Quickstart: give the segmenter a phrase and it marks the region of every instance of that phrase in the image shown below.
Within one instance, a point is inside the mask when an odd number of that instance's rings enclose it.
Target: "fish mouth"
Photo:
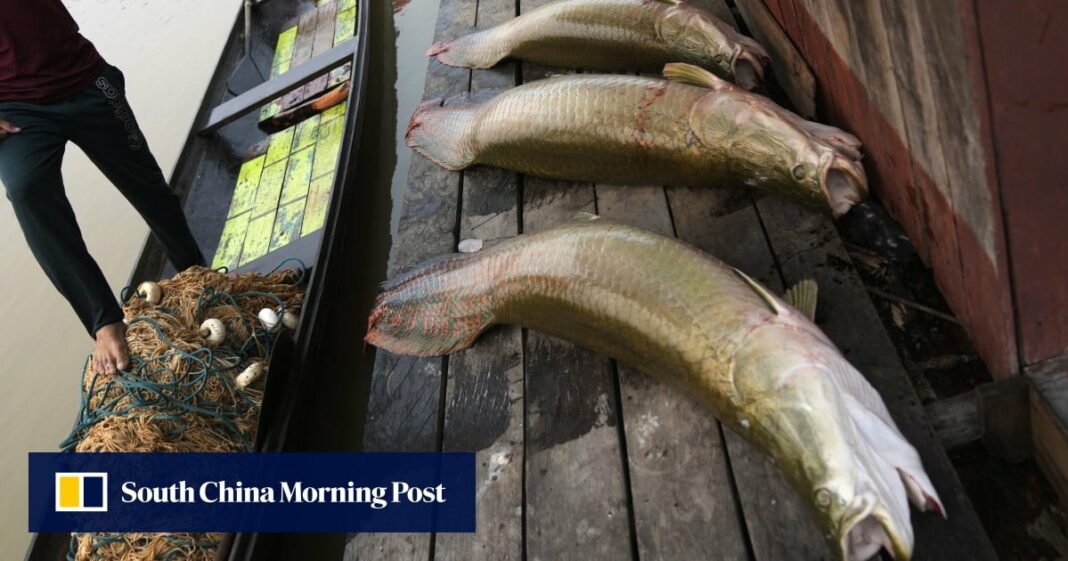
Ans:
[[[846,514],[842,519],[838,534],[839,538],[838,545],[840,559],[847,561],[867,561],[884,549],[897,561],[907,561],[911,558],[912,544],[912,531],[903,531],[880,503],[876,495],[869,491],[860,493],[855,497]]]
[[[856,204],[868,197],[868,187],[865,173],[859,163],[849,159],[839,153],[835,153],[822,168],[820,175],[820,187],[827,200],[832,213],[835,218],[839,218],[844,215]]]
[[[764,80],[765,69],[770,60],[767,56],[740,44],[735,46],[734,52],[731,59],[731,68],[737,85],[747,90],[752,90],[763,84]]]

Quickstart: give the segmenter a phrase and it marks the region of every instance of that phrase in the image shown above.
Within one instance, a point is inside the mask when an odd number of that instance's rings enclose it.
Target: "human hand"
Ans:
[[[0,141],[11,135],[19,133],[22,130],[16,126],[2,118],[0,118]]]

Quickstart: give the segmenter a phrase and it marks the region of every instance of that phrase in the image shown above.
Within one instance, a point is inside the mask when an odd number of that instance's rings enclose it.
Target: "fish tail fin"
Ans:
[[[365,342],[396,354],[415,356],[439,356],[470,347],[482,332],[493,324],[493,299],[484,295],[469,297],[462,282],[465,277],[461,270],[475,261],[485,258],[484,251],[474,253],[452,254],[430,260],[384,283],[369,317]]]
[[[472,135],[479,116],[479,103],[464,103],[448,106],[441,106],[441,99],[424,101],[414,112],[408,125],[405,139],[408,146],[416,150],[436,163],[450,170],[460,170],[473,164],[475,159]]]
[[[483,69],[495,66],[508,55],[508,50],[504,42],[499,40],[495,29],[469,34],[454,40],[435,43],[427,52],[428,56],[436,57],[439,62],[448,66]]]

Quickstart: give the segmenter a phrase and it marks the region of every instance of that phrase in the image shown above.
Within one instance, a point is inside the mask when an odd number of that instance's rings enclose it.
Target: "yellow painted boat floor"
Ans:
[[[266,153],[245,161],[241,166],[223,231],[212,263],[213,267],[236,268],[283,248],[297,239],[321,230],[324,225],[333,184],[345,121],[346,104],[342,103],[326,111],[270,136]]]
[[[343,103],[270,136],[267,152],[246,161],[241,165],[224,228],[212,263],[213,267],[237,268],[285,247],[294,241],[322,229],[329,203],[345,120],[346,107]],[[318,3],[316,9],[301,15],[295,24],[284,29],[278,36],[270,74],[272,80],[310,58],[354,36],[357,9],[355,0],[326,0]],[[283,98],[276,99],[261,108],[260,119],[266,119],[301,101],[304,97],[349,80],[351,67],[345,64]]]

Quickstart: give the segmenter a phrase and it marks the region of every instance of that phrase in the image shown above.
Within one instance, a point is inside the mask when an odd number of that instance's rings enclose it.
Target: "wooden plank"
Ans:
[[[940,400],[925,406],[926,415],[932,429],[937,435],[943,447],[949,449],[978,440],[982,437],[982,419],[980,413],[978,401],[974,392],[970,391],[953,397]]]
[[[312,163],[314,152],[313,148],[309,147],[292,154],[289,159],[279,203],[284,204],[307,197],[311,179]]]
[[[333,70],[329,73],[326,85],[326,88],[331,88],[349,79],[351,72],[351,64],[346,64]]]
[[[1030,378],[1032,382],[1030,394],[1030,415],[1032,439],[1036,461],[1062,500],[1068,502],[1068,371],[1063,371],[1053,374]]]
[[[1030,365],[1026,368],[1026,375],[1033,377],[1052,375],[1063,372],[1068,372],[1068,353],[1066,353],[1038,363]]]
[[[820,530],[812,518],[806,505],[801,501],[778,468],[768,457],[730,430],[722,430],[723,436],[752,557],[758,560],[801,559],[833,559]],[[782,292],[781,276],[762,230],[750,191],[732,188],[699,188],[671,187],[667,191],[678,237],[751,275],[773,290]],[[725,20],[734,26],[734,20]]]
[[[980,131],[985,102],[982,74],[968,63],[981,58],[968,31],[974,28],[974,11],[967,2],[882,1],[877,11],[875,3],[836,2],[833,6],[810,0],[765,0],[770,10],[804,55],[821,83],[835,85],[821,90],[820,108],[827,120],[851,130],[865,143],[865,165],[873,189],[901,222],[919,251],[929,258],[938,283],[951,307],[967,329],[984,361],[996,377],[1008,376],[1018,368],[1000,201],[994,189],[992,158]],[[940,153],[931,151],[913,141],[937,143]],[[916,111],[925,111],[930,118],[919,118]],[[922,74],[920,81],[902,78]],[[895,90],[900,109],[894,105]],[[924,166],[930,158],[933,169]]]
[[[297,25],[292,25],[281,32],[278,37],[272,62],[270,78],[274,78],[286,72],[289,68],[298,28]]]
[[[272,81],[289,69],[298,26],[296,19],[290,21],[279,35],[277,39],[268,81]],[[261,119],[267,118],[282,110],[281,99],[272,99],[267,105],[261,108]]]
[[[297,67],[310,59],[312,55],[316,29],[318,10],[309,10],[300,15],[297,33],[290,62],[290,67]],[[282,109],[288,109],[302,102],[305,96],[305,87],[300,87],[282,96]]]
[[[847,0],[831,0],[827,1],[805,0],[808,12],[836,50],[835,54],[843,60],[853,81],[861,87],[843,92],[828,83],[826,96],[841,98],[836,102],[848,116],[848,124],[864,143],[865,154],[878,155],[864,160],[872,191],[910,233],[923,232],[925,222],[917,193],[910,180],[912,176],[912,160],[907,151],[889,149],[892,143],[901,144],[907,141],[906,127],[892,62],[893,55],[883,14],[877,2],[851,2]],[[914,244],[921,256],[927,256],[926,235],[917,235]],[[863,113],[864,104],[879,114],[877,120]],[[884,125],[892,129],[886,138],[875,133]]]
[[[329,205],[330,195],[333,186],[334,178],[332,174],[322,176],[317,179],[312,180],[301,229],[301,237],[305,236],[322,228],[325,224],[325,219]]]
[[[327,51],[333,46],[336,21],[337,2],[330,0],[319,5],[318,16],[314,38],[312,54],[317,55]],[[311,98],[325,91],[329,75],[322,75],[303,85],[304,99]]]
[[[1016,462],[1031,457],[1031,449],[1028,419],[1028,377],[1013,377],[1002,380],[981,384],[972,390],[956,396],[931,403],[924,407],[929,424],[943,445],[947,449],[982,439],[988,452],[996,457]]]
[[[607,358],[535,331],[528,331],[524,347],[527,409],[526,552],[529,559],[627,559],[632,557],[631,539],[617,418],[618,412],[611,363]],[[523,176],[523,231],[531,232],[555,226],[569,219],[578,211],[596,212],[595,192],[592,184],[564,182]],[[523,83],[546,77],[550,70],[531,64],[522,64]],[[541,0],[524,0],[519,3],[522,14],[548,2]]]
[[[355,6],[343,9],[343,5],[339,5],[339,10],[336,16],[336,24],[334,38],[334,43],[336,44],[353,36],[355,31],[355,26],[356,10]]]
[[[252,208],[265,161],[265,156],[259,156],[243,163],[239,171],[237,180],[228,215],[230,217],[246,212]]]
[[[198,134],[207,134],[216,130],[269,102],[298,88],[326,72],[351,62],[353,55],[358,43],[357,38],[351,38],[323,53],[315,56],[299,66],[290,70],[284,74],[261,84],[217,106],[212,110],[207,123],[198,129]],[[270,117],[273,113],[267,115],[261,114],[261,120]]]
[[[225,223],[218,247],[215,252],[211,267],[216,269],[223,267],[232,270],[238,267],[251,212],[246,212],[230,218]]]
[[[926,470],[945,505],[948,519],[944,520],[932,514],[911,513],[916,539],[915,558],[940,559],[996,559],[996,554],[943,448],[927,422],[926,416],[861,281],[829,218],[817,213],[768,196],[757,203],[760,215],[786,282],[793,283],[805,278],[815,278],[820,288],[819,325],[853,364],[865,375],[882,397],[902,433],[919,452]]]
[[[334,38],[337,4],[336,0],[329,0],[319,5],[316,25],[316,29],[314,35],[312,52],[313,56],[324,52],[330,49],[334,43]]]
[[[1064,4],[1056,0],[1037,0],[1022,6],[1013,3],[979,0],[974,3],[978,21],[976,34],[981,36],[982,56],[972,56],[971,63],[983,62],[989,94],[989,115],[981,113],[985,120],[979,136],[990,139],[997,157],[996,168],[1011,248],[1014,291],[1023,364],[1032,364],[1064,353],[1068,346],[1068,244],[1063,243],[1064,218],[1068,215],[1068,194],[1059,165],[1068,140],[1068,81],[1064,72],[1048,70],[1062,67],[1068,56],[1068,32],[1063,22]]]
[[[709,411],[672,388],[627,365],[618,364],[621,401],[639,558],[644,560],[688,558],[699,552],[716,552],[716,559],[747,559],[746,538],[738,511],[719,424]],[[614,186],[597,184],[596,189],[599,215],[669,236],[674,232],[664,187],[655,186]]]
[[[319,115],[327,108],[342,102],[348,97],[350,84],[345,82],[328,90],[320,91],[313,94],[308,94],[299,104],[289,107],[267,119],[259,121],[258,127],[261,131],[270,134],[298,124],[308,119]],[[330,75],[325,75],[320,77],[327,81]]]
[[[333,174],[336,167],[345,123],[343,119],[332,119],[321,124],[318,129],[318,138],[316,142],[314,160],[311,171],[311,178],[316,179],[327,174]]]
[[[273,135],[270,138],[266,155],[265,166],[269,166],[286,158],[290,154],[293,143],[294,133],[294,128],[290,128]]]
[[[768,457],[733,432],[725,429],[724,438],[753,555],[758,560],[799,559],[833,559],[832,555],[806,505],[797,495],[781,472]],[[670,188],[668,192],[678,237],[754,277],[774,291],[782,293],[783,284],[749,193],[740,189]]]
[[[566,557],[628,559],[631,553],[619,437],[616,427],[616,407],[611,367],[607,358],[535,331],[528,331],[524,349],[527,404],[527,553],[530,558],[557,559]],[[595,212],[593,185],[560,182],[524,177],[523,229],[529,232],[551,227],[569,219],[578,211]]]
[[[816,82],[811,70],[802,56],[776,21],[762,0],[736,0],[735,4],[744,20],[752,36],[767,50],[771,60],[770,66],[776,81],[786,94],[797,113],[807,119],[814,119],[816,114],[815,100],[816,94]]]
[[[314,144],[318,139],[318,128],[320,120],[320,115],[312,115],[296,125],[294,136],[293,152],[297,152]]]
[[[938,108],[936,115],[950,181],[938,191],[947,198],[941,207],[930,209],[928,214],[942,218],[929,221],[932,241],[952,229],[956,230],[957,243],[938,258],[932,249],[932,262],[939,285],[957,316],[966,327],[980,354],[996,379],[1016,373],[1018,367],[1016,343],[1000,198],[996,190],[993,156],[987,149],[980,127],[982,114],[987,113],[985,78],[968,63],[979,58],[977,38],[968,39],[968,29],[975,27],[974,8],[969,4],[955,2],[933,3],[910,0],[919,12],[920,27],[914,30],[928,39],[928,49],[922,61],[910,60],[906,63],[927,65],[932,78],[933,92]],[[959,273],[950,270],[959,261]]]
[[[346,111],[346,103],[344,102],[333,106],[322,112],[321,124],[324,124],[336,118],[344,115]]]
[[[1030,437],[1029,402],[1029,380],[1023,376],[1016,376],[979,385],[974,390],[980,405],[980,417],[983,423],[982,437],[984,445],[988,453],[997,458],[1012,462],[1019,462],[1031,458],[1033,454]]]
[[[521,330],[514,325],[491,329],[471,349],[450,355],[447,381],[443,446],[445,450],[476,451],[476,516],[479,530],[473,534],[438,534],[434,551],[434,559],[465,561],[521,560],[523,556],[523,472],[525,460],[524,441],[524,356]],[[475,238],[488,240],[517,235],[519,231],[517,174],[496,168],[476,167],[464,171],[460,219],[460,239]],[[510,63],[492,69],[472,71],[471,78],[472,96],[481,91],[514,86],[516,81],[515,65]],[[515,0],[479,0],[477,8],[478,29],[485,29],[513,19],[515,12]]]
[[[440,428],[438,424],[445,362],[440,358],[402,357],[378,349],[372,378],[364,443],[365,450],[397,451],[436,450],[439,445]],[[454,251],[457,241],[455,233],[460,181],[460,174],[444,170],[418,154],[413,154],[397,233],[394,237],[387,273],[393,275],[428,258]],[[345,554],[345,560],[361,559],[424,560],[430,558],[431,536],[427,534],[358,534],[349,536]],[[475,24],[477,0],[441,0],[434,41],[450,40],[461,36]],[[468,90],[470,70],[444,66],[431,58],[428,68],[425,89],[425,97],[458,95]]]
[[[253,217],[257,217],[274,210],[277,206],[285,175],[287,160],[282,160],[268,166],[264,170],[259,187],[257,192],[256,201],[252,211]]]
[[[272,209],[270,212],[256,217],[250,218],[247,231],[242,250],[240,262],[242,266],[266,254],[269,248],[276,210]]]
[[[269,251],[274,251],[287,245],[299,237],[305,207],[306,199],[301,198],[280,206],[274,224]]]

